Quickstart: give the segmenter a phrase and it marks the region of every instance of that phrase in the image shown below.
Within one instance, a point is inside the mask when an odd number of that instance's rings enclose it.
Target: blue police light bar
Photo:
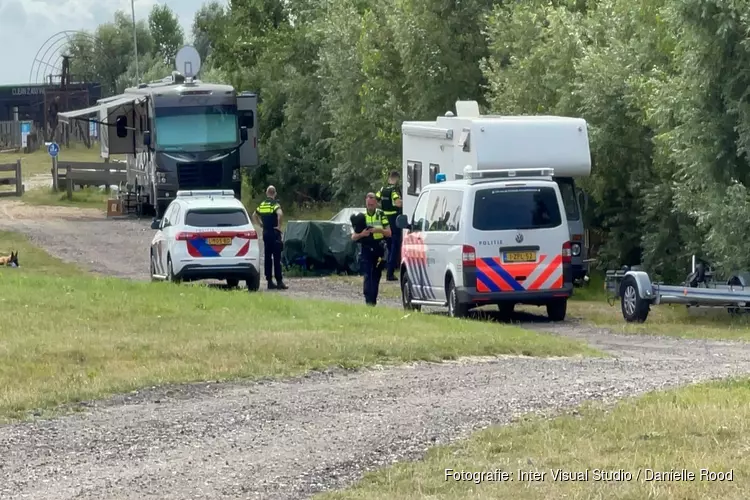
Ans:
[[[444,173],[438,173],[437,175],[436,173],[435,179],[436,183],[445,182],[446,180],[446,174]]]

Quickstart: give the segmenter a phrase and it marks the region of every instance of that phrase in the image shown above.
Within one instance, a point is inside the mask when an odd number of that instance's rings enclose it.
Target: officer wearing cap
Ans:
[[[281,258],[282,236],[280,227],[282,222],[283,213],[280,205],[276,198],[277,193],[275,187],[271,185],[267,187],[266,194],[267,198],[261,202],[253,214],[253,220],[262,227],[263,233],[265,277],[268,283],[268,289],[279,289],[284,290],[288,288],[284,283],[282,277]],[[273,282],[272,275],[272,270],[277,282]]]
[[[377,200],[381,202],[381,209],[388,219],[391,230],[391,236],[388,240],[388,251],[386,281],[396,281],[395,270],[400,264],[402,232],[396,225],[396,219],[402,212],[402,204],[400,184],[400,173],[394,170],[389,173],[388,184],[376,193]]]
[[[368,193],[366,199],[365,228],[355,228],[351,238],[360,244],[361,249],[360,258],[360,265],[364,275],[363,286],[363,291],[366,305],[376,306],[383,266],[383,259],[385,252],[385,239],[391,236],[391,228],[387,216],[377,206],[377,200],[374,193]]]

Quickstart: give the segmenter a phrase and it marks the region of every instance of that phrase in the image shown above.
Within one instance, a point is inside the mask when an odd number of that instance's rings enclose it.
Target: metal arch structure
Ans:
[[[38,50],[32,62],[29,78],[29,83],[43,85],[43,99],[35,105],[43,108],[43,123],[40,123],[45,141],[54,140],[65,144],[69,144],[70,127],[63,126],[58,122],[57,113],[89,106],[89,84],[82,82],[73,81],[70,71],[70,56],[66,54],[67,49],[75,36],[82,36],[93,42],[95,52],[100,50],[98,37],[84,31],[66,30],[57,33],[49,37]],[[72,130],[73,134],[86,143],[90,147],[89,131],[79,122]]]
[[[49,37],[38,50],[32,61],[29,77],[29,83],[44,84],[53,84],[52,77],[60,77],[62,73],[62,63],[67,56],[65,54],[67,48],[72,41],[73,36],[83,36],[94,43],[95,50],[99,43],[99,39],[95,36],[85,31],[73,30],[63,30]]]

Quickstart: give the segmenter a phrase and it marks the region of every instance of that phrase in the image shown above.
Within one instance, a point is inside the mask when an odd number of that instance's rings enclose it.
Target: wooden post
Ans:
[[[24,189],[22,173],[21,161],[19,158],[16,163],[16,168],[15,172],[16,180],[16,195],[20,197],[24,194]]]
[[[57,192],[58,190],[59,192],[58,177],[58,162],[57,157],[53,157],[52,160],[52,174],[53,190]]]
[[[109,158],[105,158],[104,161],[105,165],[105,169],[107,182],[105,186],[105,193],[108,194],[110,193],[110,171]]]
[[[66,165],[66,182],[67,198],[68,200],[72,200],[73,188],[73,180],[71,176],[71,170],[72,170],[70,165]]]

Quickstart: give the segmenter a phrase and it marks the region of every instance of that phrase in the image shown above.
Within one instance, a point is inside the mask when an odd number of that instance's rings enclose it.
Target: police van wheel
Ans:
[[[402,305],[405,310],[410,310],[421,311],[421,305],[413,304],[413,299],[411,283],[410,283],[407,272],[403,272],[401,276],[401,283]]]
[[[227,287],[231,289],[236,288],[239,284],[239,279],[231,278],[226,280],[227,286]]]
[[[566,316],[567,310],[567,299],[556,299],[546,304],[547,314],[549,320],[556,322],[564,321]]]
[[[450,279],[448,285],[448,314],[450,317],[461,318],[466,317],[468,314],[469,308],[467,304],[463,304],[458,301],[457,291],[452,279]]]

